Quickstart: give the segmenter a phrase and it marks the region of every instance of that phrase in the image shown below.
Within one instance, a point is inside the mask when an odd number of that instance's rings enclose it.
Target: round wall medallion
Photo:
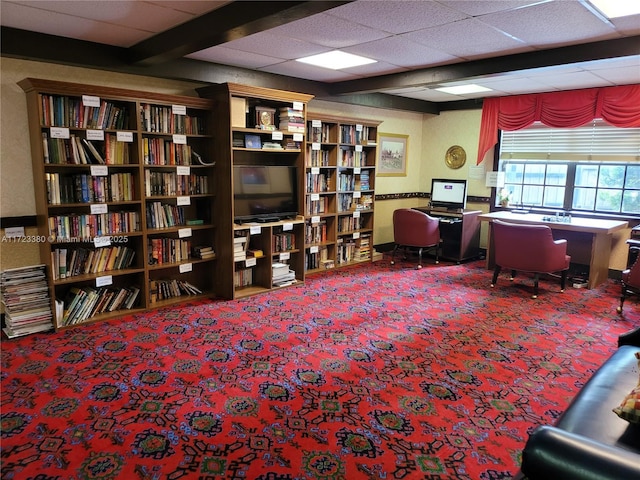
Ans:
[[[453,169],[457,169],[461,167],[465,164],[466,160],[466,152],[461,146],[455,145],[449,148],[446,153],[445,158],[445,162],[448,167]]]

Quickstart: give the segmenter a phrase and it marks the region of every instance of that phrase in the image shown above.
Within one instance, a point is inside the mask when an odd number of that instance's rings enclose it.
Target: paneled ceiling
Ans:
[[[235,82],[312,93],[318,97],[351,103],[438,113],[441,109],[461,108],[484,97],[640,83],[640,15],[608,20],[585,0],[436,0],[281,1],[183,1],[83,0],[77,1],[1,0],[2,55],[206,83]],[[375,59],[377,63],[338,71],[299,63],[294,59],[336,49]],[[441,85],[456,85],[472,81],[493,91],[455,96],[434,90]]]

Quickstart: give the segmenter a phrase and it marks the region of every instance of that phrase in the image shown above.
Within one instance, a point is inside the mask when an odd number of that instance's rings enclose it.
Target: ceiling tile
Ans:
[[[410,67],[430,66],[458,62],[463,59],[421,45],[399,36],[394,36],[346,48],[344,50],[348,52],[383,61],[399,66]]]
[[[484,0],[480,1],[476,0],[440,0],[439,3],[474,17],[496,12],[511,10],[538,3],[540,3],[540,0]]]
[[[290,60],[282,63],[265,67],[259,69],[263,71],[283,75],[293,76],[294,77],[317,81],[333,82],[356,79],[360,77],[357,75],[338,70],[332,70],[301,63],[294,60]]]
[[[556,1],[536,4],[532,6],[510,11],[485,15],[481,17],[481,21],[498,29],[535,47],[551,47],[566,45],[576,41],[588,39],[592,41],[618,37],[614,29],[594,15],[577,1]]]
[[[271,31],[265,31],[226,43],[224,46],[245,52],[254,53],[286,59],[294,59],[325,52],[331,49],[328,47],[307,42],[291,37],[285,37],[279,34],[275,34]]]
[[[333,16],[325,14],[318,14],[271,29],[270,33],[276,34],[286,37],[292,37],[312,43],[333,48],[341,48],[361,43],[375,40],[389,36],[389,34]]]
[[[493,56],[497,53],[503,55],[534,50],[524,43],[504,34],[489,26],[475,19],[469,19],[447,25],[429,28],[407,34],[403,37],[437,50],[468,59],[484,58]],[[475,41],[468,41],[471,37]]]
[[[589,88],[614,85],[613,83],[588,71],[582,71],[580,72],[574,72],[563,74],[556,74],[544,77],[537,77],[536,80],[560,90],[572,89]]]
[[[427,1],[356,1],[336,8],[326,12],[331,15],[339,17],[348,21],[387,32],[398,34],[412,31],[435,25],[441,25],[460,20],[468,16],[435,2]]]
[[[168,9],[172,9],[181,12],[185,12],[194,15],[200,15],[221,7],[232,2],[228,1],[215,1],[209,0],[205,1],[199,0],[176,0],[178,1],[170,0],[165,0],[151,1],[147,0],[148,3],[160,6]]]
[[[189,55],[186,57],[198,60],[239,67],[255,69],[283,62],[285,59],[247,52],[243,52],[223,46],[216,46]]]
[[[625,67],[603,69],[593,70],[592,73],[597,76],[616,85],[629,84],[637,82],[640,82],[640,66],[629,66]],[[636,78],[635,82],[629,80]]]

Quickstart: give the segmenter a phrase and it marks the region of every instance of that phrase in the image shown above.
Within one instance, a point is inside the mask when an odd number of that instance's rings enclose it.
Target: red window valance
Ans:
[[[640,127],[640,84],[623,86],[596,88],[568,91],[490,98],[484,99],[482,112],[477,165],[481,162],[487,152],[498,142],[498,129],[509,131],[525,128],[537,120],[548,126],[560,128],[570,128],[582,126],[597,118],[601,118],[609,124],[618,127]]]

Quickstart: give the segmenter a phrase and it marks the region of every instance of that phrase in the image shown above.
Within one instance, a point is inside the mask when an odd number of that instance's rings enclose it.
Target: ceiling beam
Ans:
[[[640,55],[640,36],[635,36],[538,51],[497,57],[492,58],[423,69],[341,82],[337,82],[331,85],[331,91],[333,95],[357,94],[412,87],[436,86],[442,83],[467,79],[475,79],[515,71],[552,66],[636,55]]]
[[[159,63],[180,58],[186,55],[298,20],[344,4],[350,1],[318,1],[234,1],[214,10],[138,43],[127,50],[127,60],[132,63],[146,65]]]

